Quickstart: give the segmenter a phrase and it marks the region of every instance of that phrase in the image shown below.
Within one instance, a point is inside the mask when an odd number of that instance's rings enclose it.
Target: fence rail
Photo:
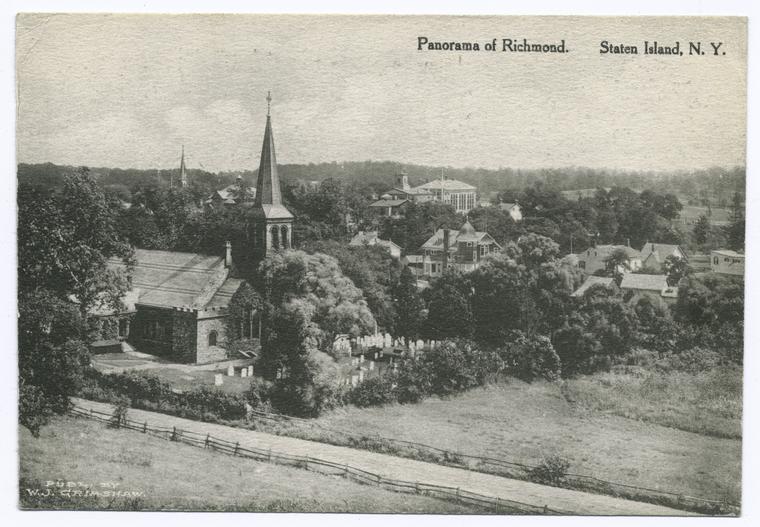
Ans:
[[[568,473],[564,475],[564,487],[576,489],[581,488],[588,491],[627,497],[634,500],[660,503],[680,509],[729,514],[738,514],[740,505],[727,499],[717,500],[691,496],[676,492],[609,481],[589,475]],[[442,463],[475,471],[521,479],[529,479],[530,474],[537,466],[501,459],[457,452],[421,443],[382,436],[378,434],[373,436],[364,436],[366,439],[410,447],[419,451],[433,453],[443,457]],[[253,410],[248,413],[254,418],[277,422],[298,423],[341,435],[353,441],[360,439],[353,433],[338,429],[327,427],[308,419]]]
[[[73,415],[152,435],[167,440],[183,443],[202,448],[210,449],[234,456],[293,466],[331,475],[340,475],[364,484],[373,484],[391,491],[411,493],[443,499],[454,500],[467,505],[474,505],[500,513],[539,514],[560,515],[572,513],[543,506],[539,506],[502,498],[484,495],[459,488],[436,485],[422,482],[412,482],[392,479],[346,464],[342,464],[308,456],[291,455],[271,450],[245,446],[206,434],[202,434],[174,427],[170,428],[149,425],[147,421],[139,422],[122,417],[117,419],[113,414],[83,408],[75,405],[68,411]]]

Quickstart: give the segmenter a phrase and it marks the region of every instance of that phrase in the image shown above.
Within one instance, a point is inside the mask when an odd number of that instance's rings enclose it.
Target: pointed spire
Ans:
[[[184,151],[184,145],[182,145],[181,161],[180,166],[180,171],[181,187],[185,189],[188,185],[186,169]]]
[[[256,192],[256,208],[263,209],[265,217],[272,218],[276,217],[283,218],[292,218],[292,214],[283,206],[277,167],[270,112],[271,94],[269,91],[267,95],[268,112],[260,161]]]

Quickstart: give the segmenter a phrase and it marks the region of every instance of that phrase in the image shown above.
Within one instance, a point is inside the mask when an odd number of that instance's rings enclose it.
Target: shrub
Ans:
[[[656,369],[665,372],[680,371],[678,372],[697,373],[712,370],[718,366],[723,362],[721,355],[714,351],[708,349],[697,347],[677,353],[670,353],[665,355],[655,363]]]
[[[552,455],[542,459],[537,466],[533,467],[529,472],[529,477],[535,482],[558,485],[565,476],[570,465],[569,461],[557,455]]]
[[[395,402],[397,401],[397,397],[390,374],[369,379],[361,383],[349,391],[347,395],[347,401],[355,406],[360,407],[379,406]]]
[[[515,332],[514,340],[500,350],[499,355],[507,371],[520,379],[530,382],[538,378],[543,378],[550,381],[557,380],[561,372],[561,362],[550,341],[547,337],[540,335],[527,336],[520,332]]]
[[[109,422],[109,426],[115,428],[119,428],[122,424],[126,423],[128,410],[130,403],[129,399],[121,395],[114,403],[114,408],[112,416]]]

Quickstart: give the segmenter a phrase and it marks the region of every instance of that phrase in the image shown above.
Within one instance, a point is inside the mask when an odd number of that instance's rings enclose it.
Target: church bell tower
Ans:
[[[283,204],[277,168],[271,121],[271,93],[267,93],[267,117],[257,181],[255,203],[253,209],[254,232],[253,241],[254,260],[256,264],[274,252],[292,248],[292,230],[293,216]]]

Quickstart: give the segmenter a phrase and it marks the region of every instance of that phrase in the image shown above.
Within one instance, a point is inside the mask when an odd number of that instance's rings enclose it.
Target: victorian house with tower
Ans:
[[[126,309],[115,315],[118,319],[118,337],[138,350],[178,362],[199,364],[216,362],[227,358],[228,331],[237,331],[236,337],[256,338],[260,336],[260,324],[255,309],[244,309],[244,320],[230,324],[230,304],[241,288],[250,286],[233,260],[233,245],[225,239],[219,239],[221,256],[154,250],[136,249],[131,288],[122,300]],[[249,261],[255,265],[272,252],[291,248],[293,215],[283,205],[277,169],[268,94],[268,109],[254,202],[250,209],[253,231],[252,242],[249,247],[236,248],[236,252],[251,251]],[[186,184],[184,154],[181,162],[182,184]],[[124,267],[124,262],[114,259],[108,263],[114,268]]]

